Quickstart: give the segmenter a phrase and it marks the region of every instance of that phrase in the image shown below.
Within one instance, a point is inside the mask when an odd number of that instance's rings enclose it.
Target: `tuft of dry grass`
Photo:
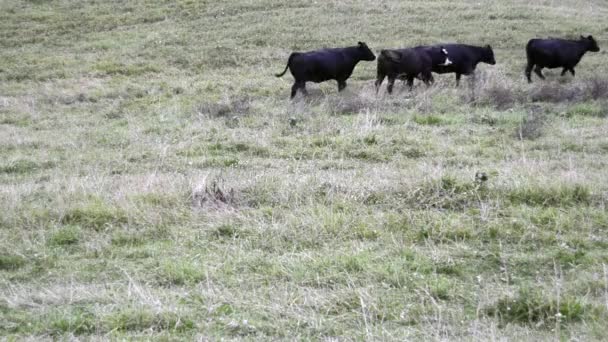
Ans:
[[[328,97],[324,102],[327,112],[336,115],[347,115],[358,114],[367,111],[374,105],[370,100],[360,96],[342,96]]]
[[[191,199],[193,207],[203,209],[211,209],[215,210],[226,209],[233,209],[237,202],[235,194],[234,188],[228,188],[225,184],[225,180],[221,178],[215,178],[209,182],[206,180],[199,184],[197,186],[192,192]]]
[[[248,96],[232,97],[226,96],[223,100],[216,102],[204,102],[196,106],[195,110],[197,114],[212,118],[241,116],[249,113],[251,106],[251,101]]]
[[[608,99],[608,78],[593,77],[585,82],[586,90],[590,97],[595,100],[604,99]]]
[[[506,86],[502,85],[494,85],[489,87],[484,90],[483,102],[489,103],[497,109],[500,110],[504,110],[512,108],[522,102],[522,97],[518,90],[511,87]]]
[[[584,99],[584,90],[574,84],[569,84],[563,85],[559,83],[551,82],[545,82],[534,90],[529,98],[535,102],[550,102],[554,103],[580,101]]]
[[[544,112],[538,111],[529,111],[522,119],[516,130],[515,135],[517,137],[521,140],[525,139],[532,140],[539,138],[543,134],[543,130],[547,121],[547,116]]]

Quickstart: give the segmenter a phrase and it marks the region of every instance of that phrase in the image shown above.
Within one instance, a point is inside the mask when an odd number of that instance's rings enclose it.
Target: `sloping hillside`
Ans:
[[[542,340],[557,339],[602,340],[608,333],[608,184],[608,68],[607,63],[608,3],[599,0],[513,1],[289,1],[265,0],[197,1],[2,0],[0,8],[0,338],[234,340]],[[411,93],[399,81],[393,95],[375,91],[376,62],[360,62],[343,92],[338,94],[335,82],[308,85],[309,96],[289,101],[292,75],[277,78],[291,52],[353,45],[364,40],[376,53],[382,49],[451,42],[493,46],[497,65],[479,64],[474,82],[466,77],[457,89],[453,75],[435,75],[436,83],[428,89],[418,81]],[[575,72],[560,78],[561,69],[545,70],[546,80],[528,84],[524,76],[526,42],[532,37],[595,36],[602,51],[585,55]]]

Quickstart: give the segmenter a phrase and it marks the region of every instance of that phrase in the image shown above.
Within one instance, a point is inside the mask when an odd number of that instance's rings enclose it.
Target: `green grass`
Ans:
[[[603,1],[558,0],[549,2],[399,1],[312,2],[267,0],[218,2],[183,0],[166,2],[150,1],[4,0],[0,6],[0,339],[231,340],[603,340],[607,334],[608,295],[607,130],[608,69],[605,62],[607,4]],[[475,85],[465,76],[457,89],[453,75],[437,75],[431,88],[417,82],[412,93],[399,81],[392,96],[374,89],[375,63],[360,62],[342,94],[333,82],[308,85],[310,97],[288,100],[292,76],[276,77],[292,51],[351,45],[363,40],[374,50],[446,42],[493,45],[497,65],[478,65]],[[559,70],[545,71],[548,80],[528,85],[523,74],[526,40],[538,36],[575,37],[593,34],[603,51],[585,55],[573,76],[559,77]],[[486,181],[475,180],[478,171],[488,176]]]
[[[558,302],[554,299],[549,299],[541,294],[523,288],[515,298],[505,298],[501,299],[494,305],[486,309],[491,316],[496,316],[500,319],[502,324],[509,323],[515,323],[536,325],[538,327],[553,327],[556,322],[565,323],[580,321],[586,318],[593,319],[601,319],[606,314],[598,313],[603,311],[582,303],[575,298],[565,296]]]

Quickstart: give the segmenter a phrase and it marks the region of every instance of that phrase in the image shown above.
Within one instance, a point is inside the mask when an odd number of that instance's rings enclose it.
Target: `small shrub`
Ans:
[[[416,147],[411,147],[405,149],[401,151],[402,155],[406,157],[411,159],[415,159],[423,157],[426,155],[426,152]]]
[[[503,110],[511,108],[521,100],[519,95],[511,88],[501,85],[494,85],[485,89],[481,102],[485,102],[492,105],[499,110]]]
[[[238,53],[235,48],[224,46],[215,46],[207,49],[205,58],[202,59],[202,63],[213,69],[232,68],[239,66],[239,62],[237,59]],[[204,67],[204,65],[199,66]]]
[[[592,198],[590,189],[584,185],[577,184],[573,185],[545,186],[533,186],[515,189],[508,192],[507,197],[510,202],[514,204],[524,204],[534,206],[546,206],[544,207],[556,206],[561,207],[579,205],[586,205],[590,203]]]
[[[195,166],[201,168],[225,168],[236,167],[240,164],[240,160],[236,157],[213,157],[211,158],[207,158],[203,161],[194,163]]]
[[[445,275],[450,276],[460,276],[462,275],[464,271],[464,267],[460,265],[458,265],[453,262],[447,262],[443,263],[437,264],[435,266],[435,271],[436,273]]]
[[[110,76],[120,75],[127,76],[136,76],[145,74],[150,73],[158,73],[160,70],[155,66],[142,63],[130,64],[130,65],[119,62],[109,61],[104,61],[96,64],[95,68],[101,75]]]
[[[184,332],[195,328],[195,322],[186,317],[182,317],[175,313],[171,312],[167,312],[155,313],[143,308],[139,309],[129,308],[107,315],[104,319],[107,330],[126,331],[161,331]]]
[[[213,118],[233,116],[240,116],[248,114],[251,108],[251,100],[245,96],[246,97],[227,98],[219,102],[207,102],[199,104],[196,109],[196,112],[201,115]]]
[[[377,239],[379,237],[379,233],[377,230],[373,229],[367,225],[362,223],[355,227],[355,234],[358,239],[363,240],[368,240],[372,241]]]
[[[539,138],[542,134],[543,129],[546,121],[546,115],[539,112],[529,112],[522,120],[516,131],[515,135],[521,140],[526,139],[533,140]]]
[[[546,83],[542,83],[532,94],[530,99],[534,102],[550,102],[552,103],[569,102],[583,99],[585,90],[577,87],[570,83],[566,85],[562,85],[555,83],[548,82]]]
[[[61,222],[65,224],[91,228],[98,231],[108,226],[128,223],[128,219],[125,212],[118,208],[109,205],[100,200],[97,199],[85,204],[68,210],[61,219]]]
[[[95,332],[97,330],[96,321],[97,321],[95,315],[89,311],[82,308],[76,308],[64,313],[55,313],[50,315],[49,319],[50,319],[48,331],[51,335],[56,336],[65,335],[63,334],[70,333],[76,335],[90,334]]]
[[[421,186],[404,194],[406,200],[411,206],[422,209],[433,208],[438,208],[456,210],[461,210],[471,205],[486,196],[487,192],[485,187],[481,187],[474,182],[463,182],[449,176],[445,176],[440,179],[423,183]]]
[[[350,314],[354,312],[359,312],[361,309],[361,301],[359,297],[356,293],[348,293],[327,303],[323,309],[327,314],[331,315],[342,316],[340,315]]]
[[[23,257],[15,255],[5,254],[0,254],[0,270],[14,270],[18,269],[22,267],[26,264],[26,260]]]
[[[213,314],[219,316],[228,316],[232,314],[235,310],[233,306],[231,304],[227,303],[223,303],[216,308],[212,311]]]
[[[30,160],[24,159],[20,159],[5,165],[0,165],[0,174],[23,174],[30,173],[34,172],[38,170],[47,169],[54,167],[56,165],[52,162],[38,163]]]
[[[315,136],[312,138],[311,145],[313,147],[323,147],[330,146],[334,145],[334,141],[331,137],[325,136]]]
[[[199,208],[227,209],[232,208],[236,203],[235,193],[233,188],[227,189],[223,184],[223,180],[214,179],[209,187],[207,184],[202,185],[195,189],[193,191],[191,195],[192,205]]]
[[[173,208],[179,205],[184,204],[182,198],[175,194],[171,194],[158,192],[149,192],[133,196],[133,199],[137,202],[143,205],[155,207],[166,208]]]
[[[498,122],[497,118],[489,114],[481,114],[483,115],[479,115],[472,117],[471,121],[477,124],[481,124],[491,126],[496,126]]]
[[[254,207],[261,207],[266,206],[273,207],[286,205],[282,197],[280,194],[284,193],[284,189],[278,179],[273,177],[265,178],[250,185],[242,190],[243,196],[246,200],[247,205]]]
[[[389,157],[385,154],[379,151],[375,150],[371,150],[368,148],[360,148],[362,149],[347,150],[346,155],[351,158],[369,161],[372,162],[382,162],[387,161]]]
[[[332,97],[327,100],[326,104],[330,113],[338,115],[357,114],[369,108],[370,104],[362,98],[353,96],[351,97]]]
[[[53,0],[27,0],[27,2],[38,5],[49,3]]]
[[[384,225],[385,229],[391,232],[397,232],[406,233],[411,231],[415,229],[415,226],[411,220],[407,217],[403,216],[389,215]]]
[[[232,224],[223,224],[219,226],[214,230],[214,235],[219,238],[236,238],[243,237],[245,234],[246,236],[245,231],[236,226]]]
[[[363,138],[363,142],[367,145],[374,145],[378,144],[378,140],[376,135],[374,133]]]
[[[429,294],[437,300],[449,300],[451,297],[450,293],[453,286],[448,280],[442,277],[440,277],[431,282],[429,289]]]
[[[70,225],[62,227],[53,233],[50,237],[48,241],[49,245],[54,246],[65,246],[77,244],[81,238],[81,229],[77,226]]]
[[[549,299],[540,293],[524,289],[520,291],[516,297],[509,297],[501,299],[492,306],[485,309],[487,314],[491,316],[497,317],[504,323],[534,324],[548,327],[555,323],[557,319],[564,323],[580,321],[591,308],[574,298],[562,298],[559,303],[554,299]]]
[[[113,234],[111,238],[111,242],[113,246],[137,246],[142,244],[145,242],[146,236],[139,232],[128,232],[118,231]]]
[[[164,262],[161,266],[157,276],[160,283],[168,285],[190,285],[195,284],[205,279],[205,275],[204,268],[200,265],[191,261],[182,259],[180,260],[173,260]]]
[[[568,117],[577,116],[598,117],[603,118],[608,117],[608,104],[604,103],[605,104],[587,103],[582,103],[572,107],[568,109],[565,115]]]
[[[441,117],[433,115],[416,115],[412,118],[414,122],[420,125],[440,125],[443,123],[443,119]]]
[[[596,77],[586,81],[586,91],[592,99],[596,100],[600,99],[604,99],[608,98],[608,79],[604,78],[600,78]]]
[[[367,260],[365,256],[351,255],[341,256],[337,261],[337,268],[351,274],[360,273],[364,271],[366,267]]]
[[[559,249],[554,256],[556,261],[561,265],[567,267],[574,266],[586,263],[589,260],[584,250],[582,249],[571,250],[567,249]]]

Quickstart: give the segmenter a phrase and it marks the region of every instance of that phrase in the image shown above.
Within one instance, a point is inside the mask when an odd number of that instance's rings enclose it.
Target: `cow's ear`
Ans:
[[[359,46],[364,47],[365,45],[365,43],[360,41],[358,43]]]
[[[592,40],[593,40],[592,34],[591,36],[590,34],[587,38],[587,39]]]
[[[491,45],[487,44],[489,45],[486,45],[486,49],[491,50],[492,50],[492,49]]]

